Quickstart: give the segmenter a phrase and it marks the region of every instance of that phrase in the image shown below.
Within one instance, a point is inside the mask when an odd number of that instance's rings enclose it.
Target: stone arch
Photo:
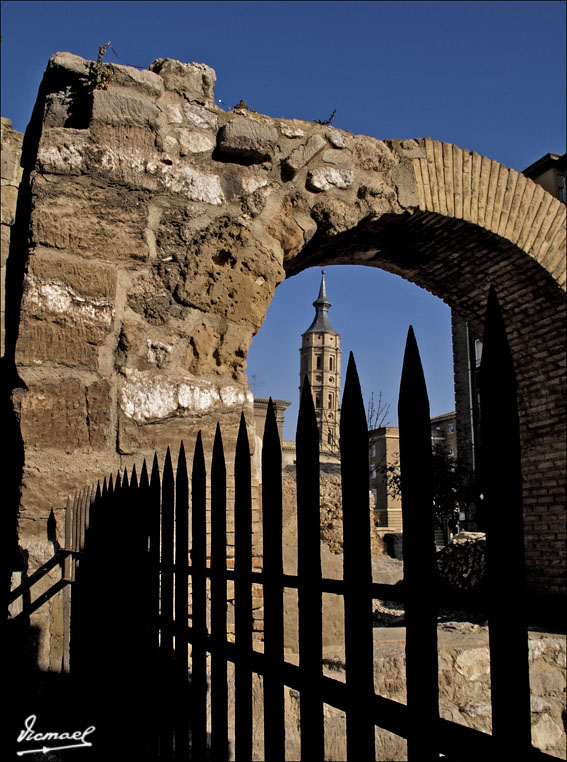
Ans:
[[[356,263],[383,268],[407,278],[442,298],[480,332],[489,284],[495,284],[503,307],[519,378],[526,487],[526,524],[530,542],[532,582],[560,589],[545,547],[563,532],[564,463],[561,456],[564,364],[565,206],[522,175],[476,153],[427,138],[384,141],[339,130],[328,125],[267,117],[244,107],[224,112],[214,102],[215,73],[208,66],[159,59],[146,72],[109,63],[105,90],[93,83],[89,61],[61,52],[50,59],[26,139],[19,209],[14,226],[8,268],[12,285],[21,272],[21,306],[9,308],[6,361],[18,374],[11,399],[20,429],[25,460],[21,506],[22,527],[32,525],[35,535],[19,541],[36,551],[38,565],[46,554],[44,526],[52,506],[62,509],[69,491],[183,438],[189,447],[200,427],[213,433],[211,423],[221,420],[230,444],[242,409],[251,413],[251,397],[243,371],[252,336],[259,330],[277,283],[311,265]]]

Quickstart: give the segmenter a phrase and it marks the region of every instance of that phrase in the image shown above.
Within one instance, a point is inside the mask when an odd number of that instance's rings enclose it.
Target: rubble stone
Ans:
[[[334,186],[340,189],[345,189],[351,187],[354,181],[354,172],[350,169],[316,168],[308,172],[307,179],[307,186],[310,190],[319,191],[326,191],[330,189]]]
[[[275,127],[247,118],[237,118],[231,120],[224,125],[219,132],[218,139],[218,150],[224,154],[237,157],[241,159],[248,160],[252,163],[260,163],[271,159],[278,139],[278,132]]]

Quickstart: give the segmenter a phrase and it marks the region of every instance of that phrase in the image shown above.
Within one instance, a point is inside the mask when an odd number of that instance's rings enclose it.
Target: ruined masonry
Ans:
[[[21,137],[3,120],[3,273],[6,277],[5,377],[10,388],[10,494],[21,503],[8,528],[16,569],[32,571],[52,557],[57,544],[62,545],[66,496],[119,468],[132,465],[183,440],[190,454],[200,428],[209,458],[216,421],[220,421],[227,451],[232,452],[241,413],[253,424],[253,402],[244,373],[248,347],[262,323],[277,284],[307,267],[360,263],[401,275],[443,299],[480,335],[489,284],[495,284],[504,313],[518,376],[523,455],[524,499],[529,584],[534,589],[563,592],[565,513],[564,406],[565,206],[526,177],[476,153],[428,138],[380,140],[339,130],[324,124],[264,116],[244,107],[225,112],[214,101],[215,72],[206,65],[159,59],[146,71],[108,63],[103,79],[95,64],[66,52],[50,58],[18,162]],[[59,642],[45,633],[56,630],[58,596],[50,600],[48,621],[38,612],[41,664],[57,664]]]

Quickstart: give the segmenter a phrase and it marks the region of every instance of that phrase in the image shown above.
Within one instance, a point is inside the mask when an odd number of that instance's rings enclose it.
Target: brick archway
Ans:
[[[24,145],[24,172],[8,262],[8,285],[21,295],[21,308],[12,298],[7,307],[6,361],[19,375],[12,394],[24,455],[19,544],[29,549],[37,566],[52,550],[46,527],[52,505],[60,515],[69,491],[182,438],[190,445],[198,430],[218,420],[235,435],[240,410],[252,408],[244,371],[246,354],[279,282],[310,265],[363,263],[397,273],[441,297],[479,332],[489,284],[496,285],[506,318],[519,379],[531,582],[560,588],[548,548],[551,541],[557,558],[564,524],[564,461],[560,444],[564,439],[564,376],[565,206],[522,175],[476,153],[428,139],[384,141],[340,131],[327,125],[273,118],[242,108],[224,112],[214,104],[215,73],[205,65],[158,59],[146,72],[109,63],[105,89],[99,89],[88,62],[65,52],[50,58]]]

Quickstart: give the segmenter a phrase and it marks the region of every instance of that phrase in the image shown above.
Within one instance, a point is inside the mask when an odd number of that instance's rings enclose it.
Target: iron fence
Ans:
[[[217,426],[210,471],[207,476],[201,434],[197,439],[189,472],[183,443],[174,466],[169,448],[161,470],[156,455],[151,466],[123,473],[79,494],[67,508],[65,577],[73,593],[65,599],[68,643],[63,666],[89,692],[98,746],[138,759],[251,761],[253,757],[253,673],[263,680],[264,760],[285,760],[285,687],[300,692],[301,760],[324,760],[324,704],[345,712],[347,760],[374,760],[376,726],[407,739],[408,759],[554,759],[531,746],[527,624],[528,600],[525,587],[518,416],[516,407],[514,373],[498,303],[491,290],[487,311],[481,374],[483,470],[482,480],[487,522],[488,583],[484,592],[472,594],[442,588],[436,568],[431,478],[431,442],[429,404],[417,343],[410,327],[405,353],[399,399],[400,452],[402,479],[404,583],[391,586],[372,582],[367,420],[354,359],[349,357],[342,407],[340,437],[344,544],[344,579],[324,579],[321,568],[319,512],[319,433],[309,384],[303,386],[297,429],[298,574],[284,574],[282,555],[282,460],[274,407],[269,403],[262,448],[262,507],[263,564],[261,570],[252,567],[252,501],[250,452],[244,415],[240,423],[234,465],[234,569],[227,564],[227,471],[221,430]],[[439,606],[487,612],[491,668],[492,736],[439,717],[437,619]],[[375,598],[401,602],[405,607],[407,704],[374,694],[373,605]],[[344,599],[345,682],[323,674],[322,605],[324,592]],[[298,590],[299,663],[294,665],[284,657],[284,590]],[[253,646],[252,585],[262,585],[264,604],[263,651]],[[234,584],[234,637],[230,636],[227,618],[227,584]],[[234,702],[234,749],[229,748],[229,707]],[[228,664],[234,664],[233,696],[228,689]],[[136,731],[117,740],[116,724]],[[505,570],[500,549],[506,545]],[[498,421],[498,441],[491,432]]]

